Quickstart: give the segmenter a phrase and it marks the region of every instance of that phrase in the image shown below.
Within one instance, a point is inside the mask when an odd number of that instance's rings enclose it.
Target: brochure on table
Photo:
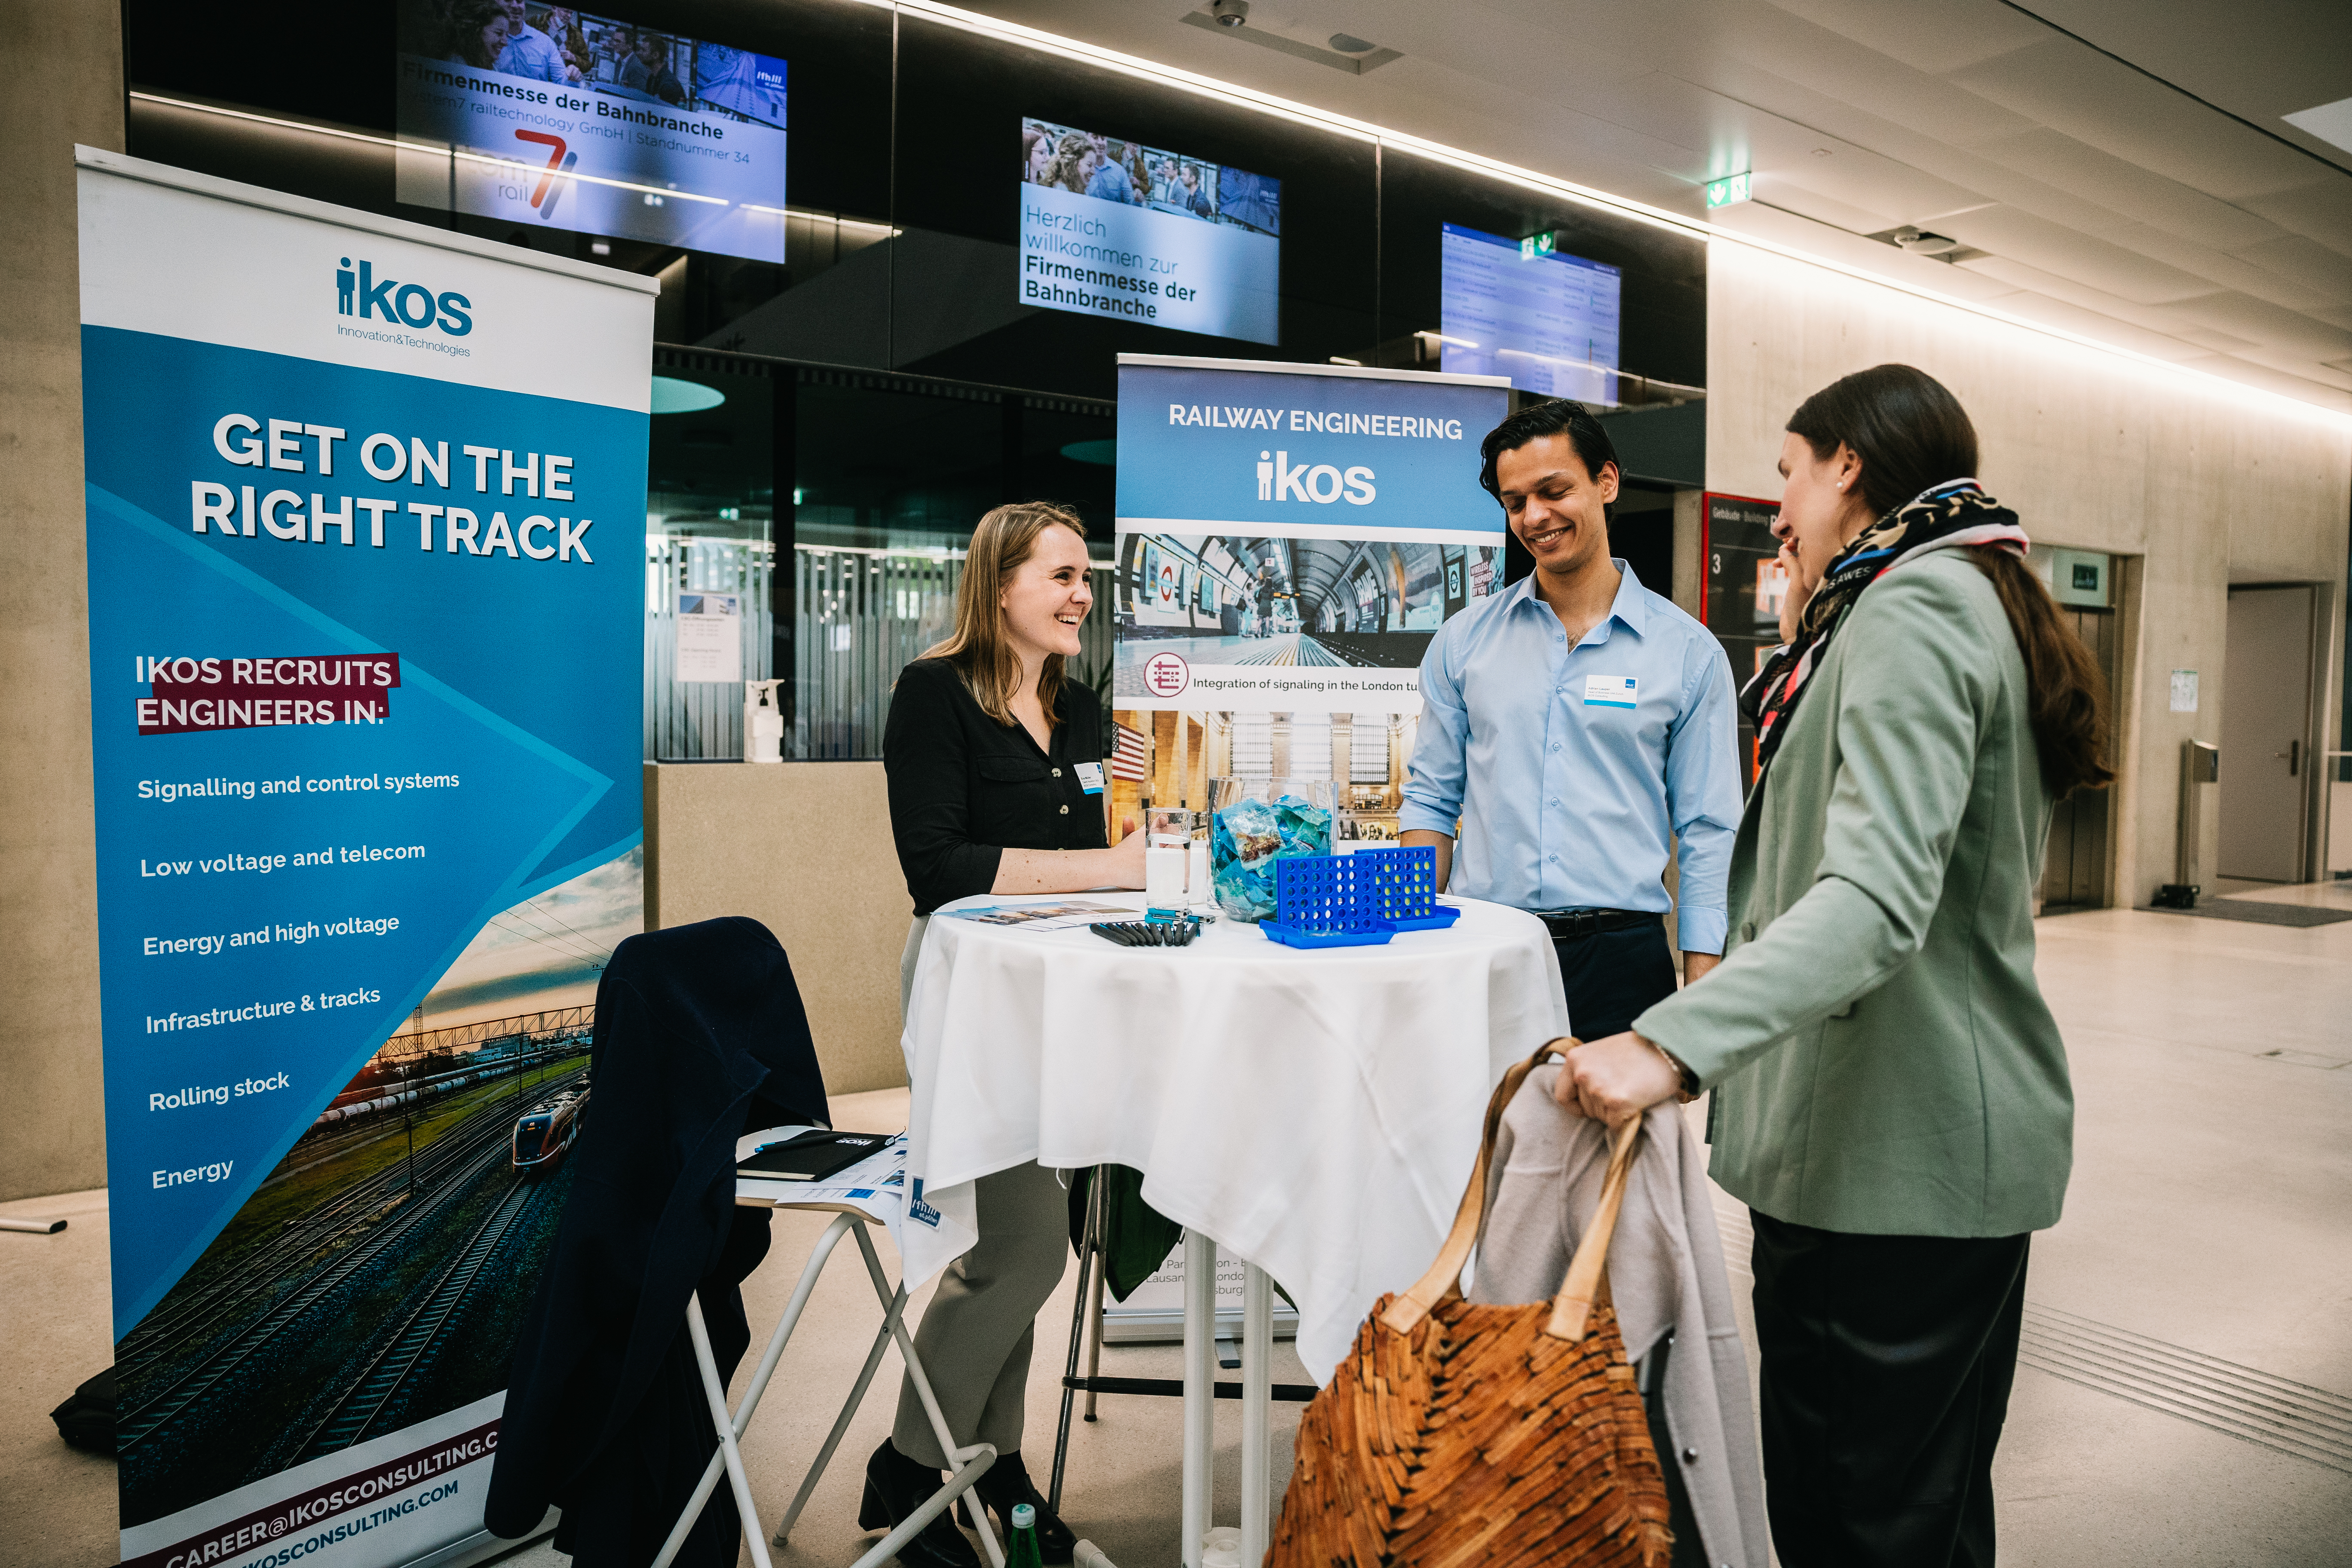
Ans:
[[[92,725],[123,1562],[134,1568],[305,1563],[326,1568],[407,1563],[478,1538],[513,1341],[569,1189],[567,1153],[589,1114],[588,1052],[597,973],[614,942],[642,927],[641,605],[652,280],[81,148],[78,150]]]

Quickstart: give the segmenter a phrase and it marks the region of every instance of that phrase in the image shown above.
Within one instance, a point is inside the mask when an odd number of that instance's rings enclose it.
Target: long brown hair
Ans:
[[[1906,364],[1883,364],[1843,378],[1807,398],[1786,425],[1825,461],[1843,445],[1861,459],[1861,495],[1875,517],[1885,517],[1937,485],[1976,476],[1979,458],[1978,435],[1958,399],[1937,380]],[[2084,643],[2063,622],[2047,590],[2021,558],[2005,551],[1979,547],[1967,553],[1991,583],[2009,619],[2026,668],[2030,717],[2044,782],[2054,798],[2063,799],[2077,788],[2104,788],[2115,775],[2104,761],[2109,724],[2105,679]]]
[[[985,514],[972,532],[957,593],[955,627],[950,636],[925,651],[921,658],[943,658],[953,664],[982,710],[1008,728],[1017,721],[1011,708],[1021,677],[1020,661],[1005,636],[1002,600],[1012,574],[1031,556],[1040,535],[1049,527],[1066,527],[1085,540],[1086,527],[1076,513],[1050,502],[1027,502],[998,506]],[[1065,656],[1049,653],[1041,668],[1036,690],[1049,729],[1059,723],[1057,710],[1064,679]]]

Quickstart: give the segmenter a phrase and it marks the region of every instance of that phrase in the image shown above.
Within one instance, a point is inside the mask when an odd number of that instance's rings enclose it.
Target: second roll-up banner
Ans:
[[[133,1568],[373,1568],[463,1550],[479,1532],[513,1339],[569,1189],[565,1154],[590,1113],[587,1052],[597,976],[613,946],[642,926],[641,615],[653,280],[79,148],[91,689],[123,1563]],[[384,300],[394,325],[354,315],[353,298]]]
[[[1444,620],[1502,586],[1504,519],[1479,484],[1479,441],[1508,411],[1505,378],[1264,362],[1122,354],[1119,359],[1116,565],[1108,605],[1116,634],[1113,710],[1123,731],[1116,809],[1132,811],[1146,792],[1160,804],[1205,805],[1207,779],[1223,773],[1333,780],[1354,828],[1370,837],[1392,836],[1420,703],[1417,667]]]

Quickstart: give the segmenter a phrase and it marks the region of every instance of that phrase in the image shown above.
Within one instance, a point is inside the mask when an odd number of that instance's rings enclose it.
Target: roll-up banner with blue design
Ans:
[[[1506,378],[1125,354],[1118,361],[1115,703],[1118,710],[1396,713],[1419,711],[1418,663],[1444,619],[1499,587],[1505,524],[1497,504],[1478,485],[1480,439],[1507,413]]]
[[[91,692],[123,1561],[139,1568],[384,1565],[465,1549],[478,1536],[513,1337],[569,1186],[563,1156],[589,1110],[586,1049],[597,973],[614,942],[641,927],[640,633],[652,280],[79,148],[79,173]]]

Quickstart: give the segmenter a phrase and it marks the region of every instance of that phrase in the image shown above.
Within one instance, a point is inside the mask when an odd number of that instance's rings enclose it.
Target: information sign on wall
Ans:
[[[122,1560],[132,1568],[365,1568],[413,1560],[478,1537],[513,1337],[569,1187],[564,1155],[585,1120],[595,977],[614,943],[641,926],[640,639],[652,281],[82,148],[78,150],[93,754]],[[390,300],[401,325],[353,321],[352,294]]]
[[[1703,495],[1703,559],[1702,620],[1724,645],[1738,683],[1744,687],[1780,642],[1779,616],[1787,589],[1786,574],[1779,560],[1779,545],[1770,530],[1780,510],[1779,502],[1709,492]],[[1738,726],[1739,748],[1745,779],[1753,782],[1755,742],[1753,730],[1743,716]]]

